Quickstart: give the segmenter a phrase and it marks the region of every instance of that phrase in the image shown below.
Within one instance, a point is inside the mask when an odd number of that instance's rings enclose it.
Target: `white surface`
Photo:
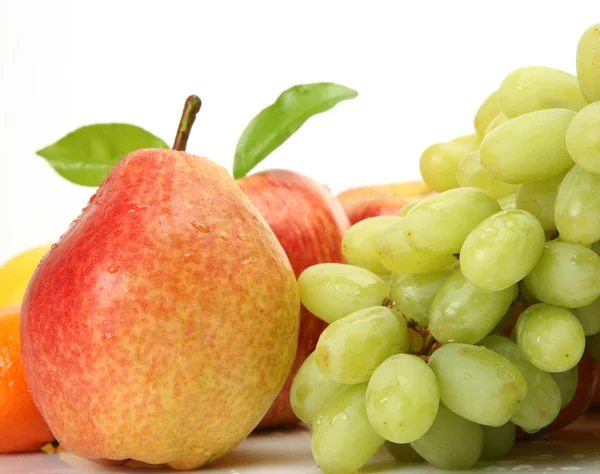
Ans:
[[[298,429],[281,432],[253,435],[232,452],[213,465],[197,471],[206,474],[323,474],[315,465],[310,452],[310,432]],[[563,474],[567,472],[600,473],[600,432],[591,432],[585,437],[544,440],[517,444],[506,459],[494,462],[479,462],[470,472],[513,474],[517,471],[550,474]],[[104,467],[64,452],[59,454],[49,455],[42,453],[35,453],[23,455],[0,456],[0,474],[174,474],[174,470],[152,469],[137,469],[129,467]],[[397,464],[383,451],[361,470],[361,474],[376,473],[383,474],[394,473],[429,474],[438,471],[425,463],[403,465]]]
[[[0,262],[28,247],[58,238],[92,194],[92,189],[78,187],[63,180],[34,152],[83,124],[116,121],[138,124],[171,142],[184,98],[196,92],[205,102],[188,150],[204,155],[231,169],[233,152],[240,133],[253,116],[291,84],[332,80],[358,89],[360,97],[312,120],[295,136],[258,168],[286,167],[308,174],[330,185],[335,192],[354,185],[418,178],[418,156],[429,144],[469,132],[476,108],[508,72],[523,65],[542,64],[575,71],[575,47],[582,32],[600,19],[600,2],[583,0],[566,5],[564,1],[505,0],[501,2],[454,1],[364,2],[305,0],[299,2],[259,1],[229,1],[87,0],[0,0]]]

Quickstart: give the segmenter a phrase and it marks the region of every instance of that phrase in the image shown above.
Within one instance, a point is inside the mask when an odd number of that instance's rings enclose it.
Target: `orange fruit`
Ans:
[[[29,393],[24,374],[20,353],[20,316],[19,305],[0,309],[0,453],[11,453],[37,450],[46,444],[54,440],[53,436],[34,403]]]

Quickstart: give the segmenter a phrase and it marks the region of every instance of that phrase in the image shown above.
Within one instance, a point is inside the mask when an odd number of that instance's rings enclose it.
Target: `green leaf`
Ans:
[[[68,134],[53,144],[36,152],[40,156],[46,159],[56,172],[73,183],[86,186],[98,186],[118,161],[132,151],[144,148],[170,148],[164,141],[141,128],[129,124],[111,123],[109,124],[95,124],[82,127]]]
[[[313,115],[327,111],[343,100],[355,98],[358,94],[355,90],[333,83],[312,83],[314,84],[296,85],[283,92],[274,103],[263,110],[252,120],[242,134],[238,142],[235,153],[233,173],[236,179],[243,177],[253,168],[274,150],[282,144],[292,135]]]

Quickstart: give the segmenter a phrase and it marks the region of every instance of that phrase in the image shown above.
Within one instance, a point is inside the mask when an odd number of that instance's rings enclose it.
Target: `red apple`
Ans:
[[[342,262],[341,241],[350,224],[340,204],[325,186],[305,176],[291,171],[281,170],[269,170],[240,179],[237,184],[260,212],[276,235],[287,255],[297,276],[306,268],[317,263]],[[302,307],[298,350],[295,362],[286,384],[271,408],[258,427],[261,428],[291,424],[298,422],[290,406],[289,393],[292,380],[300,366],[306,358],[314,349],[320,335],[327,325]]]
[[[429,187],[424,183],[419,181],[408,181],[379,185],[359,187],[346,190],[337,196],[340,201],[352,224],[367,218],[382,215],[395,215],[407,204],[424,199],[433,193]]]

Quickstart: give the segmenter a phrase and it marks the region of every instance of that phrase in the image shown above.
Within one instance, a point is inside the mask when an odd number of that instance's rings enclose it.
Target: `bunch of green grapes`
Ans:
[[[468,469],[481,459],[499,459],[514,445],[516,426],[531,434],[549,425],[574,396],[577,385],[577,366],[587,346],[591,354],[600,354],[600,48],[600,24],[583,33],[577,52],[577,76],[546,67],[524,67],[509,74],[481,106],[475,117],[475,133],[427,148],[420,159],[422,178],[438,194],[404,208],[398,215],[373,217],[355,224],[345,235],[342,245],[347,264],[319,264],[306,269],[298,279],[301,301],[310,312],[330,324],[296,375],[291,390],[291,404],[298,418],[312,428],[312,452],[319,467],[327,473],[355,472],[383,446],[401,462],[424,460],[441,469]]]

